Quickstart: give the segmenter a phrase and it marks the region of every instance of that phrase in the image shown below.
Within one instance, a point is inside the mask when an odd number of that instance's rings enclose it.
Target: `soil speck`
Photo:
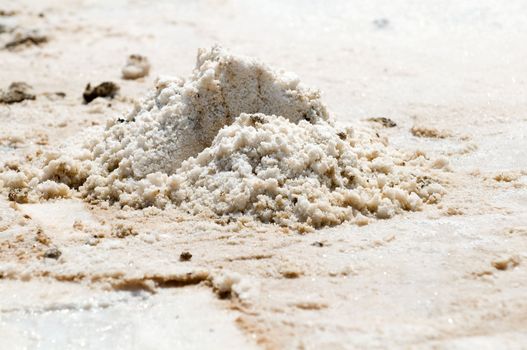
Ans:
[[[367,119],[368,121],[378,123],[382,125],[383,127],[390,128],[397,126],[397,124],[392,120],[388,118],[384,117],[372,117],[374,118],[369,118]]]
[[[191,252],[185,251],[181,253],[179,259],[181,261],[187,261],[191,260],[192,256]]]
[[[58,259],[62,254],[62,252],[58,249],[54,247],[49,249],[44,252],[44,257],[47,258],[54,259]]]

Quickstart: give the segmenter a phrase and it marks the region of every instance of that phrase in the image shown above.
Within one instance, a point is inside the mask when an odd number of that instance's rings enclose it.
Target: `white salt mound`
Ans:
[[[392,149],[375,132],[336,128],[320,99],[320,92],[305,87],[290,73],[276,72],[254,59],[233,55],[217,46],[208,51],[199,50],[195,72],[187,79],[159,79],[154,90],[128,117],[110,121],[104,131],[93,131],[85,140],[83,147],[68,146],[61,152],[47,153],[42,170],[26,170],[23,177],[13,170],[2,173],[6,188],[37,187],[41,197],[55,197],[69,194],[65,189],[51,186],[49,181],[54,181],[79,190],[83,197],[92,202],[106,201],[135,208],[177,206],[192,213],[208,213],[211,217],[249,215],[261,221],[293,227],[300,225],[319,227],[371,216],[388,218],[403,210],[418,210],[424,202],[434,203],[443,193],[443,188],[424,175],[428,168],[422,156],[402,154]],[[51,194],[41,193],[49,188]]]

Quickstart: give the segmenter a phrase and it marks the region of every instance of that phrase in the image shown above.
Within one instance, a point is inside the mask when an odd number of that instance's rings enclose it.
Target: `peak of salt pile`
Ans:
[[[193,213],[208,213],[210,217],[248,215],[262,221],[293,227],[306,224],[315,227],[338,224],[348,220],[367,221],[367,217],[388,218],[403,210],[418,210],[424,201],[435,202],[442,193],[442,187],[432,183],[424,174],[422,160],[402,154],[387,146],[385,140],[368,131],[359,132],[335,127],[317,91],[305,87],[290,73],[276,72],[255,59],[233,55],[218,46],[208,50],[199,50],[196,68],[188,79],[159,79],[150,95],[126,117],[110,122],[105,130],[88,138],[83,149],[66,148],[64,153],[49,154],[42,171],[36,173],[37,180],[26,179],[26,186],[45,197],[64,195],[78,188],[83,197],[92,202],[106,201],[135,208],[176,206]],[[4,173],[7,185],[21,182],[12,180],[18,175]]]
[[[214,47],[209,51],[199,50],[196,67],[192,75],[187,79],[158,79],[155,89],[135,111],[130,114],[124,123],[114,125],[107,129],[104,136],[104,143],[94,148],[95,156],[111,167],[102,170],[114,171],[113,166],[123,162],[127,164],[127,169],[117,169],[123,176],[138,179],[158,170],[168,174],[174,173],[185,159],[196,155],[211,144],[218,131],[224,126],[232,124],[241,113],[262,113],[270,115],[281,115],[295,123],[302,119],[314,121],[328,118],[325,107],[320,103],[318,91],[307,89],[301,86],[298,79],[290,74],[277,74],[265,65],[251,58],[233,56],[220,47]]]

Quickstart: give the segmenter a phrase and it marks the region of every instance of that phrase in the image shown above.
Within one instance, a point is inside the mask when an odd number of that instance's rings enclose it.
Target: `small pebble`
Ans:
[[[46,250],[43,257],[53,259],[57,259],[61,256],[62,252],[59,249],[55,248],[51,248],[47,250]]]
[[[180,261],[187,261],[191,260],[192,256],[191,252],[185,251],[180,254]]]

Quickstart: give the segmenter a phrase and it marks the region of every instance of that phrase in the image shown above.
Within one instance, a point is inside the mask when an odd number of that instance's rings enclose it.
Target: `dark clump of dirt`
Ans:
[[[378,123],[382,125],[384,127],[391,128],[397,126],[397,124],[392,120],[388,118],[384,117],[376,117],[372,118],[369,118],[368,121]]]
[[[41,44],[48,42],[48,37],[44,34],[37,30],[28,30],[26,31],[16,31],[10,41],[5,44],[5,48],[11,50],[18,49],[23,47],[34,46],[38,46]]]
[[[54,259],[58,259],[62,254],[62,252],[58,249],[54,247],[49,249],[44,252],[44,257],[47,258]]]
[[[118,85],[112,82],[104,82],[92,88],[90,82],[86,87],[83,96],[85,103],[89,103],[98,97],[114,98],[120,89]]]
[[[12,82],[7,91],[0,91],[0,103],[4,103],[9,104],[21,102],[25,100],[35,100],[35,96],[32,92],[32,87],[24,82]]]
[[[188,261],[192,258],[192,254],[190,252],[186,251],[185,251],[181,253],[179,259],[181,261]]]

